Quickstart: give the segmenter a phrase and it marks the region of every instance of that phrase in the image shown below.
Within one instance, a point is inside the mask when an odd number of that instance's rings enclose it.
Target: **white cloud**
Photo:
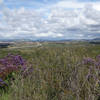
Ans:
[[[84,3],[77,2],[69,1],[62,1],[58,2],[55,6],[54,4],[54,7],[66,8],[70,9],[68,8],[83,8],[84,7]]]
[[[67,38],[92,38],[100,36],[100,15],[99,6],[97,7],[95,6],[100,4],[94,3],[93,4],[89,3],[88,5],[85,3],[76,2],[64,1],[59,1],[61,2],[54,4],[56,5],[50,5],[48,8],[47,6],[42,9],[32,10],[34,9],[28,9],[24,7],[20,8],[13,9],[5,8],[2,11],[2,16],[0,20],[0,37],[5,38],[31,38],[35,39],[40,38],[60,38],[58,39]]]

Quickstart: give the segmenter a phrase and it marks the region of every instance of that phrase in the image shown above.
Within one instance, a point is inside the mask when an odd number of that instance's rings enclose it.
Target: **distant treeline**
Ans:
[[[90,44],[100,44],[100,42],[90,42]]]
[[[10,45],[12,44],[8,43],[0,43],[0,48],[6,48]]]

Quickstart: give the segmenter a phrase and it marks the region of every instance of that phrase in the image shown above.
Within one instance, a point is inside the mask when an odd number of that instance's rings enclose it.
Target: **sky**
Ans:
[[[91,39],[100,37],[100,0],[0,0],[0,39],[30,39],[34,40],[41,39],[58,39],[56,40],[63,39]]]

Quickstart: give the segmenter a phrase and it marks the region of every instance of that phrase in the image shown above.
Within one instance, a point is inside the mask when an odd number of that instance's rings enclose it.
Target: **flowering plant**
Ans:
[[[2,80],[6,80],[4,79],[10,74],[14,72],[19,72],[19,71],[22,73],[20,74],[24,76],[30,72],[28,71],[33,69],[31,68],[28,66],[27,67],[27,63],[20,55],[16,55],[8,54],[8,56],[7,56],[2,59],[0,59],[0,85],[1,87],[5,85],[8,85]]]

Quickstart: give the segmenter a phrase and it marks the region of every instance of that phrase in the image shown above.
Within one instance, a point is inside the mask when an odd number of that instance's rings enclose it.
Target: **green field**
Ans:
[[[94,65],[89,65],[85,65],[82,63],[83,59],[89,57],[95,59],[96,59],[96,56],[100,54],[100,45],[95,45],[91,44],[84,42],[86,43],[81,42],[80,44],[79,42],[73,43],[49,43],[45,42],[45,43],[38,44],[34,43],[19,43],[21,44],[16,43],[12,46],[10,46],[7,48],[1,48],[0,51],[0,58],[4,57],[9,53],[16,55],[16,54],[20,55],[25,59],[26,59],[29,64],[33,67],[33,71],[30,75],[23,79],[22,79],[20,75],[15,75],[16,78],[9,87],[10,88],[6,91],[1,90],[0,96],[0,100],[100,100],[100,83],[97,82],[100,81],[100,75],[97,75],[97,73],[95,70]],[[90,70],[90,68],[92,66],[91,73],[92,75],[97,76],[97,80],[93,77],[87,80],[87,76]],[[98,71],[100,72],[100,68]]]

